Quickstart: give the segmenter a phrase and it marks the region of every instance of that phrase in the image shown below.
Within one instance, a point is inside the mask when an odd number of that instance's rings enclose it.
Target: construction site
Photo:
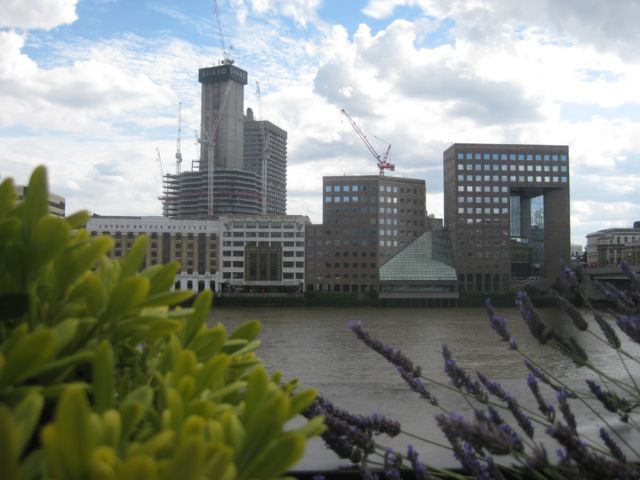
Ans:
[[[286,205],[287,132],[273,123],[262,119],[259,82],[255,91],[258,107],[258,119],[251,108],[244,110],[244,88],[248,83],[248,73],[235,65],[231,55],[232,47],[224,35],[216,0],[213,10],[217,23],[223,58],[216,65],[199,69],[198,79],[202,86],[200,131],[195,133],[200,149],[199,158],[191,161],[191,169],[183,171],[181,146],[182,124],[181,103],[178,112],[178,132],[175,157],[176,161],[175,173],[163,173],[162,210],[163,216],[180,219],[213,219],[225,215],[241,214],[246,215],[286,215]],[[162,163],[159,150],[157,160]]]

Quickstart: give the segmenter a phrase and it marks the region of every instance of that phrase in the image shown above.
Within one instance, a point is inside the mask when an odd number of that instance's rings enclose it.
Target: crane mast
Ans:
[[[231,52],[233,48],[231,44],[226,41],[223,32],[222,24],[220,16],[219,11],[217,0],[213,0],[213,12],[217,22],[219,37],[221,45],[223,55],[223,59],[220,64],[226,65],[230,65],[234,63],[234,61],[231,57]]]
[[[384,171],[386,170],[395,171],[395,165],[387,161],[391,146],[391,144],[389,144],[383,156],[377,153],[377,152],[373,146],[368,140],[366,136],[345,109],[340,110],[345,116],[360,138],[376,160],[380,176],[384,176]]]
[[[179,102],[178,119],[178,131],[176,145],[176,152],[175,156],[176,160],[176,174],[180,175],[181,171],[182,156],[181,149],[181,141],[182,119],[182,102]]]
[[[267,170],[270,151],[266,142],[266,138],[264,126],[264,122],[262,120],[261,95],[259,83],[260,82],[256,81],[256,94],[258,105],[258,120],[260,123],[260,130],[262,149],[261,155],[262,169],[262,206],[263,214],[267,214]]]

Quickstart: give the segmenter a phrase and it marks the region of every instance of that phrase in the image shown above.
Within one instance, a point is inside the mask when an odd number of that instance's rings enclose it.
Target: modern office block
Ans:
[[[65,217],[65,199],[63,196],[50,192],[49,191],[48,198],[48,203],[49,213],[55,216],[60,217]],[[15,185],[16,200],[20,202],[24,200],[26,193],[29,187],[25,185]]]
[[[478,292],[504,291],[541,277],[552,283],[559,276],[561,259],[568,262],[570,251],[569,182],[569,154],[567,146],[490,144],[455,144],[444,151],[444,222],[451,238],[460,290]]]
[[[378,267],[422,234],[426,228],[426,212],[425,208],[426,188],[424,180],[382,176],[323,176],[323,225],[312,225],[307,228],[307,254],[306,279],[307,291],[328,291],[355,292],[378,291]]]

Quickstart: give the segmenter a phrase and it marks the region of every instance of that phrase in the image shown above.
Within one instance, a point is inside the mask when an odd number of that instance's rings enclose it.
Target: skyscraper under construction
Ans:
[[[199,69],[199,80],[202,85],[201,105],[200,158],[191,171],[165,175],[163,197],[163,215],[174,218],[211,218],[227,214],[260,214],[269,213],[286,214],[286,132],[270,122],[258,122],[244,116],[244,87],[248,81],[247,72],[235,66],[229,61],[223,61],[220,65]]]

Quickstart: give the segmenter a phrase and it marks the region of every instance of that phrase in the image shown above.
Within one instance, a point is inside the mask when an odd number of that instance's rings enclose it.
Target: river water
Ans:
[[[408,389],[393,367],[383,358],[360,342],[348,328],[349,321],[361,321],[365,330],[391,346],[398,348],[422,368],[424,376],[448,384],[448,377],[443,373],[442,344],[448,346],[458,364],[472,374],[479,370],[492,379],[498,381],[522,403],[534,406],[535,402],[526,384],[527,370],[520,355],[510,349],[491,328],[484,309],[285,308],[213,308],[210,323],[222,322],[230,332],[246,320],[259,320],[263,326],[260,338],[263,344],[257,352],[270,370],[281,369],[286,379],[298,378],[303,386],[312,386],[338,406],[358,414],[380,413],[399,421],[404,431],[444,443],[433,416],[440,412]],[[587,389],[584,378],[595,378],[583,368],[577,370],[572,362],[548,346],[540,346],[530,334],[517,309],[498,309],[498,313],[508,318],[508,329],[522,350],[559,380],[583,391]],[[616,352],[586,332],[576,332],[571,322],[558,309],[543,309],[540,313],[545,323],[564,336],[574,336],[586,350],[592,363],[608,375],[621,379],[628,378]],[[449,451],[401,435],[393,439],[384,438],[383,443],[404,452],[410,443],[420,451],[422,461],[431,465],[445,467],[457,466]],[[332,469],[350,465],[325,449],[320,438],[311,442],[299,468],[303,470]],[[468,409],[462,397],[432,384],[430,390],[449,411],[463,412]],[[581,433],[596,435],[601,421],[592,413],[574,402],[572,407],[581,420]],[[540,387],[549,402],[555,403],[555,397],[549,388]],[[636,363],[628,362],[633,375],[640,376]],[[536,438],[542,440],[545,436],[543,427],[537,427]],[[598,326],[591,320],[590,328],[599,334]],[[623,339],[624,347],[639,353]],[[549,455],[554,456],[555,446],[549,445]],[[515,424],[506,412],[503,418]]]

